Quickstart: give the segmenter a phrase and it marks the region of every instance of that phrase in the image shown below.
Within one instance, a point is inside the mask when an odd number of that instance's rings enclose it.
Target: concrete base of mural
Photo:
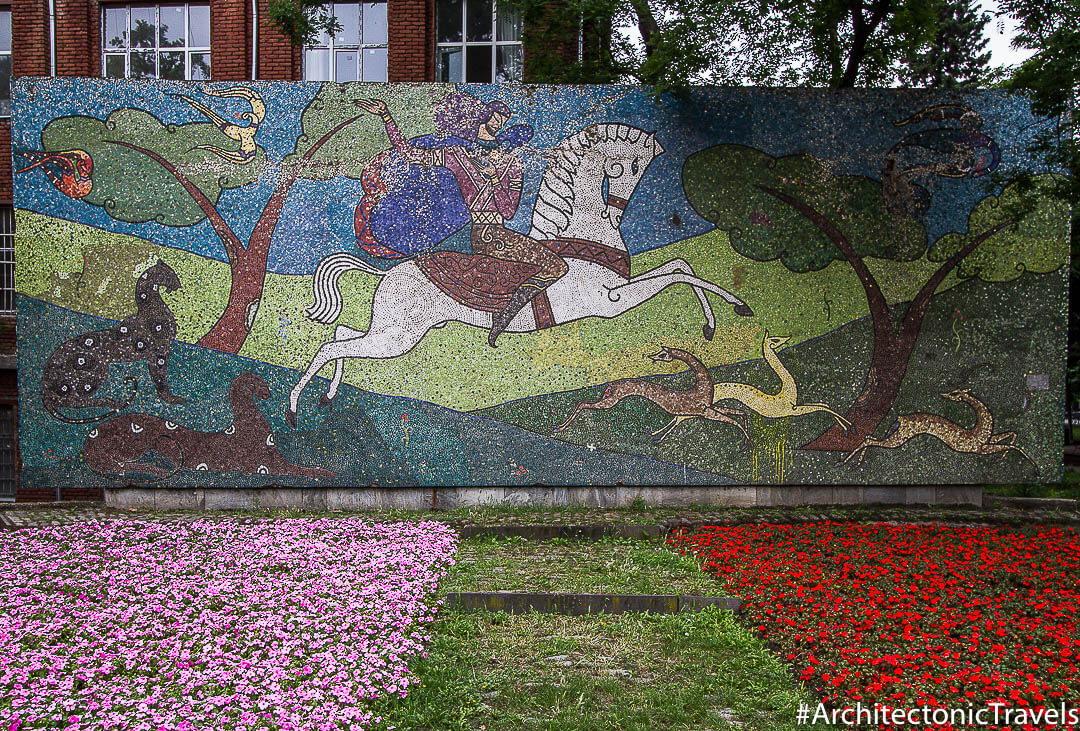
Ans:
[[[713,505],[740,506],[785,506],[882,503],[889,504],[982,505],[982,489],[977,486],[746,486],[677,487],[535,487],[419,488],[207,488],[181,489],[153,488],[113,488],[104,490],[107,507],[168,510],[273,509],[343,510],[396,509],[417,510],[500,504],[505,505],[627,507],[640,498],[645,504],[678,507]]]

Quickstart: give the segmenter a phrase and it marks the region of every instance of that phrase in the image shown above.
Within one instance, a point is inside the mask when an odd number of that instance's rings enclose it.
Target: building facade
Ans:
[[[25,490],[18,486],[19,458],[17,441],[18,397],[15,344],[13,167],[11,153],[10,76],[55,76],[121,78],[156,78],[197,81],[280,80],[401,82],[459,82],[494,83],[521,81],[524,73],[523,22],[520,13],[499,0],[387,0],[330,4],[324,9],[335,16],[342,30],[333,36],[324,35],[308,48],[297,47],[270,21],[269,0],[211,0],[207,2],[134,3],[93,0],[20,0],[0,6],[0,175],[0,501],[80,500],[101,498],[101,489],[87,489],[74,485],[53,491]],[[577,42],[562,43],[557,52],[573,52]]]

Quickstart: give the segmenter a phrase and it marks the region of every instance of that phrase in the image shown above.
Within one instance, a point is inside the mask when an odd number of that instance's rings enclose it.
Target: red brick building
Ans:
[[[309,48],[297,48],[269,21],[268,0],[212,0],[156,3],[109,0],[0,0],[0,203],[0,500],[67,500],[100,499],[102,491],[70,486],[44,495],[18,489],[17,413],[18,393],[16,376],[12,173],[9,76],[62,76],[196,80],[299,80],[419,82],[428,81],[491,83],[521,81],[524,73],[523,21],[519,13],[500,0],[389,0],[327,4],[343,29],[333,37],[323,36]],[[552,46],[561,57],[576,54],[576,37]],[[544,15],[558,10],[554,3]]]

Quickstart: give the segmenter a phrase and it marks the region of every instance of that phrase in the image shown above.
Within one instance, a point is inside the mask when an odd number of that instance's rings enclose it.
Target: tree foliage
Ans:
[[[985,50],[990,40],[985,36],[985,29],[990,20],[990,13],[980,10],[974,0],[942,0],[937,7],[937,27],[935,36],[922,53],[916,55],[909,63],[903,79],[907,84],[918,87],[949,88],[978,86],[986,82],[989,74],[990,52]]]
[[[260,146],[252,163],[241,166],[222,160],[206,150],[195,149],[197,145],[222,145],[222,135],[213,123],[165,124],[148,112],[131,108],[123,108],[113,112],[104,120],[81,116],[62,117],[50,122],[42,132],[42,145],[47,152],[77,148],[89,152],[94,164],[93,187],[83,202],[103,207],[112,218],[133,223],[152,221],[171,226],[191,226],[206,217],[204,210],[184,189],[177,177],[145,154],[115,143],[124,142],[145,148],[168,160],[215,205],[223,189],[242,187],[256,181],[266,169],[266,155]]]
[[[294,151],[283,160],[283,169],[292,170],[304,155],[327,134],[351,117],[355,117],[346,134],[336,134],[325,140],[297,172],[300,177],[316,180],[328,180],[339,175],[359,179],[364,168],[374,155],[388,148],[389,144],[382,120],[358,107],[354,101],[378,97],[386,102],[396,123],[407,138],[434,132],[433,110],[447,92],[434,87],[412,86],[396,88],[393,94],[387,94],[385,85],[377,84],[349,83],[345,84],[323,84],[316,96],[303,111],[301,118],[303,133],[297,140]]]
[[[343,30],[332,10],[333,6],[320,0],[270,0],[268,6],[268,15],[271,23],[297,46],[313,45],[322,34],[335,35]]]
[[[736,145],[720,145],[692,155],[685,164],[683,178],[687,199],[701,216],[729,234],[732,247],[741,254],[760,261],[778,259],[793,272],[820,270],[834,261],[847,258],[816,221],[780,197],[798,201],[829,222],[849,242],[855,254],[904,261],[919,259],[926,251],[926,235],[921,223],[913,217],[895,218],[886,210],[879,182],[863,176],[833,174],[827,163],[807,154],[776,158],[752,148]]]

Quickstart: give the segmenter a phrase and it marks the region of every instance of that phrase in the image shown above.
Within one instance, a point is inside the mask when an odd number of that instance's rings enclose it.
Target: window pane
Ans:
[[[162,6],[160,10],[159,41],[159,47],[183,47],[185,43],[184,22],[184,6]]]
[[[130,54],[130,71],[129,76],[132,78],[154,78],[156,74],[155,67],[155,54],[152,52],[134,52]]]
[[[313,18],[321,23],[331,17],[333,13],[333,5],[322,5],[313,13]],[[331,41],[330,35],[324,31],[320,31],[319,35],[314,44],[315,46],[326,47],[330,45]]]
[[[459,82],[463,80],[462,67],[463,54],[461,48],[439,48],[438,75],[437,80],[441,82]]]
[[[105,78],[125,78],[125,56],[117,54],[111,54],[106,56],[105,63]]]
[[[10,116],[10,96],[11,56],[8,54],[0,55],[0,116]]]
[[[336,35],[334,41],[336,46],[357,46],[360,42],[360,7],[358,3],[335,3],[334,12],[338,22],[342,27],[342,31]]]
[[[209,80],[211,77],[210,60],[210,53],[201,53],[190,53],[190,78],[193,80]]]
[[[497,62],[495,83],[516,82],[522,80],[522,47],[518,45],[497,46],[496,57]]]
[[[130,11],[131,23],[131,47],[155,47],[157,7],[144,8],[132,7]]]
[[[123,7],[105,7],[104,33],[105,45],[108,48],[125,48],[127,41],[127,9]]]
[[[462,0],[438,0],[437,19],[437,41],[441,43],[446,42],[460,42],[462,38]]]
[[[520,40],[522,28],[522,18],[520,12],[515,8],[504,2],[498,2],[496,13],[497,40],[502,41],[515,41]]]
[[[387,71],[387,48],[373,48],[363,50],[363,58],[362,81],[383,82],[388,80]]]
[[[386,44],[388,39],[387,30],[387,5],[384,1],[376,3],[363,3],[363,43],[370,45]]]
[[[0,10],[0,53],[11,53],[11,10]]]
[[[466,25],[466,41],[490,41],[492,37],[492,0],[467,0]]]
[[[207,48],[210,46],[210,14],[208,5],[191,5],[188,9],[189,34],[188,36],[190,47]]]
[[[469,46],[467,50],[467,65],[465,81],[471,83],[492,83],[492,46]]]
[[[336,51],[335,74],[335,81],[340,83],[358,80],[358,51]]]
[[[167,52],[159,54],[159,78],[166,79],[185,80],[185,54],[182,52]]]
[[[323,49],[308,49],[305,53],[305,80],[314,81],[327,81],[331,80],[330,71],[330,51]]]

